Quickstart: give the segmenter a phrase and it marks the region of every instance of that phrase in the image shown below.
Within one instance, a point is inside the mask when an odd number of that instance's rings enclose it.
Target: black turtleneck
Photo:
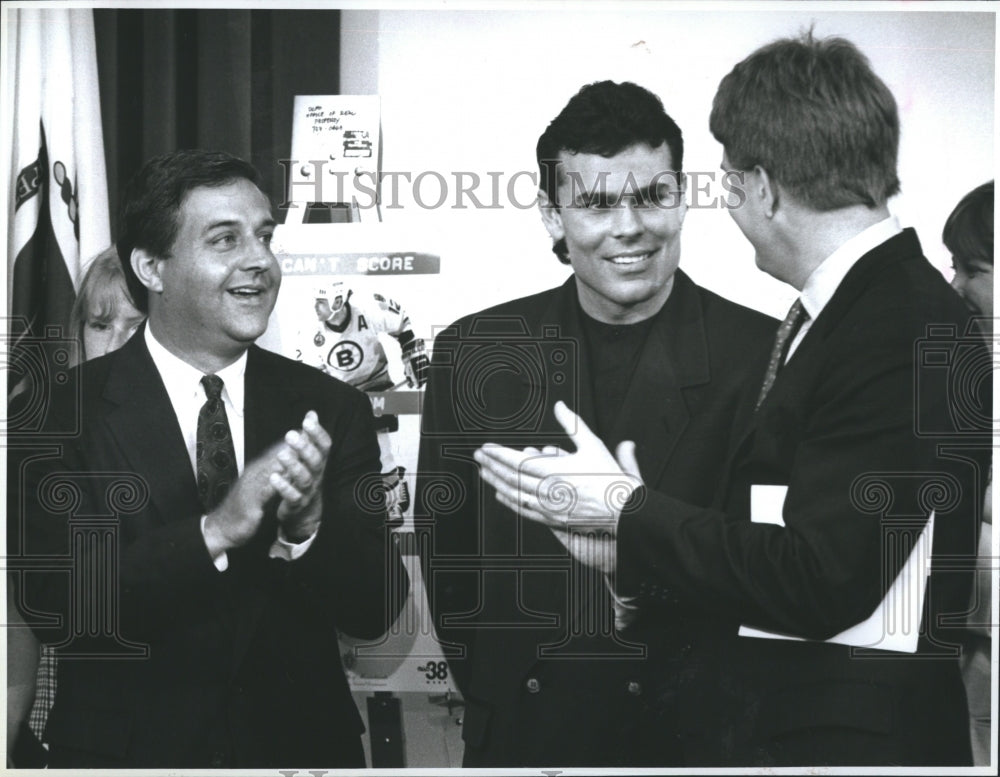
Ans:
[[[597,429],[594,430],[602,440],[607,440],[620,414],[630,384],[646,339],[657,317],[661,314],[663,309],[649,318],[633,324],[609,324],[593,319],[581,309],[579,311],[587,345],[587,353],[592,379],[592,389],[595,407]]]

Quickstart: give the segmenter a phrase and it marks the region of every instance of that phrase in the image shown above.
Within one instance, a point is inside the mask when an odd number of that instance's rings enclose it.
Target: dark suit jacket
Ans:
[[[663,658],[685,668],[657,691],[684,711],[683,732],[688,765],[968,764],[968,717],[955,655],[956,628],[965,610],[989,448],[989,359],[973,330],[967,330],[968,313],[956,295],[922,255],[915,233],[908,229],[865,255],[850,271],[777,378],[770,393],[737,445],[718,509],[705,509],[651,488],[637,494],[619,523],[619,578],[622,590],[634,593],[674,632],[674,653]],[[736,637],[740,623],[823,641],[868,617],[882,598],[932,508],[936,511],[933,569],[918,655],[862,650],[817,641],[795,642]],[[750,523],[751,485],[785,484],[784,527]]]
[[[575,563],[547,528],[520,519],[496,502],[494,491],[481,483],[471,452],[487,441],[516,446],[571,445],[552,415],[559,398],[595,429],[591,372],[573,277],[560,287],[463,318],[436,337],[425,402],[415,516],[430,534],[429,585],[434,622],[467,706],[463,731],[466,766],[669,765],[676,762],[675,742],[659,721],[647,721],[644,674],[647,633],[618,635],[611,627],[611,602],[604,579]],[[621,440],[634,439],[644,480],[693,503],[708,505],[715,496],[746,382],[759,385],[776,325],[772,319],[734,304],[698,287],[679,271],[671,295],[648,335],[616,426],[604,441],[612,450]]]
[[[291,562],[267,558],[277,530],[274,502],[251,542],[229,553],[229,570],[217,572],[199,530],[202,512],[188,455],[170,401],[140,332],[117,352],[82,365],[48,397],[45,424],[39,432],[11,436],[11,538],[24,531],[24,559],[42,570],[24,575],[26,617],[37,624],[42,614],[59,614],[60,626],[35,629],[42,641],[60,645],[58,692],[46,731],[49,742],[79,764],[130,767],[272,767],[357,765],[363,728],[340,664],[337,630],[370,639],[382,634],[396,612],[386,612],[386,590],[395,581],[404,591],[408,581],[394,545],[386,543],[381,499],[365,496],[379,473],[379,455],[369,402],[361,393],[310,368],[253,346],[249,351],[245,379],[245,455],[248,463],[300,423],[311,408],[334,440],[324,478],[322,525],[313,544],[301,558]]]

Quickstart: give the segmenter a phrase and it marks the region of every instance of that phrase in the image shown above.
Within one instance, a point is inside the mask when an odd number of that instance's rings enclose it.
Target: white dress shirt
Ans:
[[[864,230],[847,241],[825,259],[807,278],[800,295],[800,300],[808,316],[802,324],[792,341],[785,359],[786,363],[798,346],[813,323],[831,299],[847,274],[860,259],[870,251],[901,232],[902,230],[895,216],[891,216]]]
[[[158,341],[148,322],[145,331],[145,342],[166,389],[186,446],[193,473],[197,477],[196,447],[198,418],[201,408],[207,399],[201,380],[205,374],[173,354]],[[247,356],[245,351],[235,362],[215,373],[225,383],[221,396],[231,431],[238,473],[242,474],[245,462],[245,436],[244,419],[245,375]],[[315,537],[315,533],[301,543],[289,543],[280,527],[278,535],[269,552],[270,557],[291,560],[299,558],[310,546]],[[212,559],[219,572],[228,569],[228,555],[224,552]],[[201,529],[204,537],[206,516],[201,517]]]

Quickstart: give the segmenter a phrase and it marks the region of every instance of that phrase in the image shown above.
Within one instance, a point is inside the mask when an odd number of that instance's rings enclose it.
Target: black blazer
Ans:
[[[169,399],[140,331],[119,351],[81,365],[47,399],[45,423],[39,433],[12,435],[9,514],[12,539],[24,533],[24,559],[42,570],[25,574],[25,616],[35,623],[57,613],[61,624],[35,628],[42,641],[60,646],[58,694],[47,727],[47,740],[80,764],[129,767],[275,767],[295,765],[358,766],[362,725],[340,665],[337,630],[371,639],[383,633],[397,612],[387,612],[386,592],[390,585],[409,585],[394,544],[387,543],[378,489],[379,455],[369,402],[361,393],[313,369],[252,346],[249,350],[245,378],[245,452],[248,463],[300,422],[311,408],[334,440],[324,478],[324,515],[314,545],[298,560],[289,562],[267,558],[277,527],[273,504],[255,538],[229,554],[229,570],[217,572],[200,533],[201,510],[188,454]]]
[[[932,765],[969,763],[968,716],[956,659],[958,627],[967,602],[990,445],[990,361],[960,299],[923,257],[914,231],[907,230],[869,252],[850,271],[776,379],[773,389],[738,441],[716,509],[705,509],[651,487],[636,496],[619,525],[619,584],[675,633],[673,651],[661,657],[686,669],[662,683],[658,693],[684,711],[681,727],[688,765]],[[736,637],[740,623],[822,641],[867,618],[884,596],[932,508],[936,511],[933,566],[918,655],[859,650],[817,641],[793,642]],[[782,527],[750,523],[751,485],[787,485]]]
[[[555,402],[561,399],[595,429],[591,371],[573,277],[563,286],[466,317],[437,335],[425,400],[415,516],[430,536],[428,577],[434,622],[467,706],[463,728],[466,766],[670,765],[677,762],[672,732],[646,722],[642,675],[647,637],[618,635],[611,628],[611,600],[602,577],[573,562],[547,528],[520,519],[496,502],[494,491],[481,483],[471,452],[488,440],[516,447],[570,444],[552,415]],[[698,287],[678,270],[671,295],[647,337],[618,422],[604,440],[612,450],[622,440],[635,440],[642,475],[649,484],[697,504],[710,505],[719,485],[736,414],[747,411],[743,388],[761,381],[776,325],[772,319],[734,304]]]

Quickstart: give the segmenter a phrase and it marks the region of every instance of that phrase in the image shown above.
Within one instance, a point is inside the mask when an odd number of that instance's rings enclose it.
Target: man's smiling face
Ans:
[[[611,323],[631,323],[651,317],[660,309],[668,296],[680,257],[680,235],[685,213],[684,194],[666,142],[655,148],[640,143],[610,157],[587,153],[560,152],[559,183],[559,208],[550,207],[543,197],[543,218],[554,241],[564,237],[573,269],[582,307],[591,317]]]
[[[265,332],[281,281],[280,270],[269,246],[275,225],[267,198],[254,184],[243,178],[217,187],[197,187],[186,195],[179,210],[177,234],[168,257],[155,261],[163,292],[151,296],[150,318],[156,333],[162,333],[180,356],[206,354],[225,359],[237,357]]]

